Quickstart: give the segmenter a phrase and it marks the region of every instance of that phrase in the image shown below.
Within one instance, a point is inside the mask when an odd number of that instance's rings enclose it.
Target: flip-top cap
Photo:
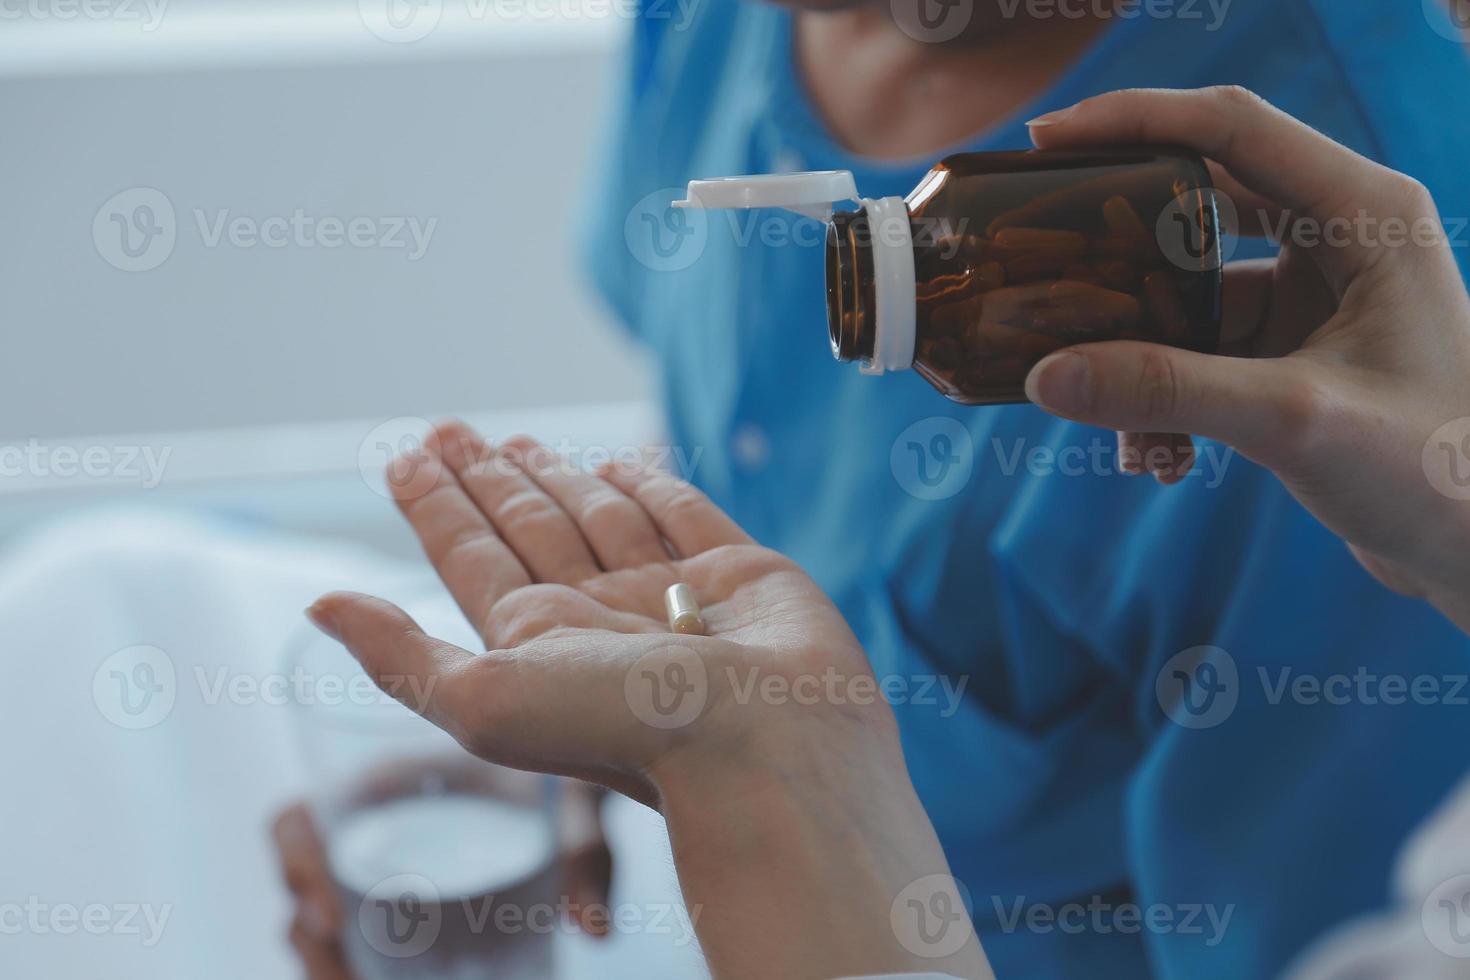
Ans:
[[[909,213],[903,197],[859,198],[852,172],[843,170],[754,175],[689,181],[686,200],[672,202],[674,207],[708,210],[778,208],[830,222],[835,202],[851,201],[860,203],[868,217],[873,258],[875,339],[873,357],[863,364],[863,373],[879,375],[912,367],[916,334],[916,293],[914,254]]]
[[[844,170],[781,174],[755,175],[689,181],[686,200],[673,202],[673,207],[703,209],[729,209],[780,208],[823,219],[830,217],[833,203],[859,199],[852,173]]]

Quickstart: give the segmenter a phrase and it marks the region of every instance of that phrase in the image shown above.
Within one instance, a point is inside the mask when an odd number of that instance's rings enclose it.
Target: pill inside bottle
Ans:
[[[860,199],[856,210],[833,210],[830,205],[856,195],[851,176],[843,171],[692,182],[687,206],[779,206],[829,220],[825,251],[828,332],[833,353],[840,361],[859,361],[870,375],[913,368],[948,398],[970,405],[1025,402],[1024,379],[1038,360],[1069,345],[1106,340],[1139,340],[1208,352],[1218,349],[1222,280],[1218,211],[1207,168],[1199,158],[1181,151],[1143,148],[958,154],[938,162],[906,198]]]

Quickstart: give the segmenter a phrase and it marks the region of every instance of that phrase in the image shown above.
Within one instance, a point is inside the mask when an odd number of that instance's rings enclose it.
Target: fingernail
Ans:
[[[332,939],[333,931],[330,913],[320,899],[308,898],[303,901],[301,910],[302,924],[309,933],[320,939]]]
[[[305,615],[317,628],[334,640],[341,640],[339,628],[335,618],[331,615],[319,600],[305,610]]]
[[[436,449],[440,458],[452,468],[463,468],[464,461],[470,456],[469,436],[461,423],[453,419],[440,421],[435,424],[425,445],[426,454],[430,449]]]
[[[1085,355],[1069,350],[1052,353],[1033,368],[1025,381],[1025,392],[1031,401],[1051,413],[1071,417],[1086,415],[1091,397],[1091,382],[1088,362]]]
[[[1025,125],[1030,129],[1043,128],[1056,125],[1064,121],[1076,111],[1076,105],[1053,111],[1028,121]]]

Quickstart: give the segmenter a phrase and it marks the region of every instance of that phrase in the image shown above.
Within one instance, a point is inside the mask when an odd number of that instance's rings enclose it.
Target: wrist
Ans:
[[[714,976],[805,978],[936,971],[962,977],[990,976],[967,915],[941,948],[919,944],[895,922],[895,910],[910,912],[902,899],[919,885],[927,902],[936,881],[946,890],[945,907],[963,910],[936,835],[910,783],[896,734],[854,727],[842,739],[788,730],[781,739],[752,734],[739,752],[713,760],[689,756],[661,770],[656,780],[681,883]]]
[[[775,793],[783,786],[800,796],[802,788],[816,789],[810,780],[829,781],[837,774],[863,774],[858,780],[874,777],[887,781],[896,774],[906,788],[909,784],[896,720],[886,701],[849,711],[826,704],[801,704],[786,702],[774,706],[751,700],[716,707],[689,738],[666,754],[648,773],[663,800],[676,804],[694,800],[700,808],[716,805],[743,809],[750,798]],[[835,799],[854,787],[827,786],[824,798]]]

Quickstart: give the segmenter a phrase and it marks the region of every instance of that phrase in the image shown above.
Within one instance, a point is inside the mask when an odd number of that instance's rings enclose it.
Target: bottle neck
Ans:
[[[915,257],[910,215],[903,198],[887,197],[878,199],[864,199],[862,212],[834,214],[829,232],[828,263],[829,332],[833,350],[839,360],[863,360],[862,372],[873,376],[911,368],[915,349],[916,307]]]
[[[826,250],[826,280],[829,335],[833,354],[839,361],[870,360],[874,357],[876,331],[876,303],[872,240],[866,211],[834,213],[828,231]]]

